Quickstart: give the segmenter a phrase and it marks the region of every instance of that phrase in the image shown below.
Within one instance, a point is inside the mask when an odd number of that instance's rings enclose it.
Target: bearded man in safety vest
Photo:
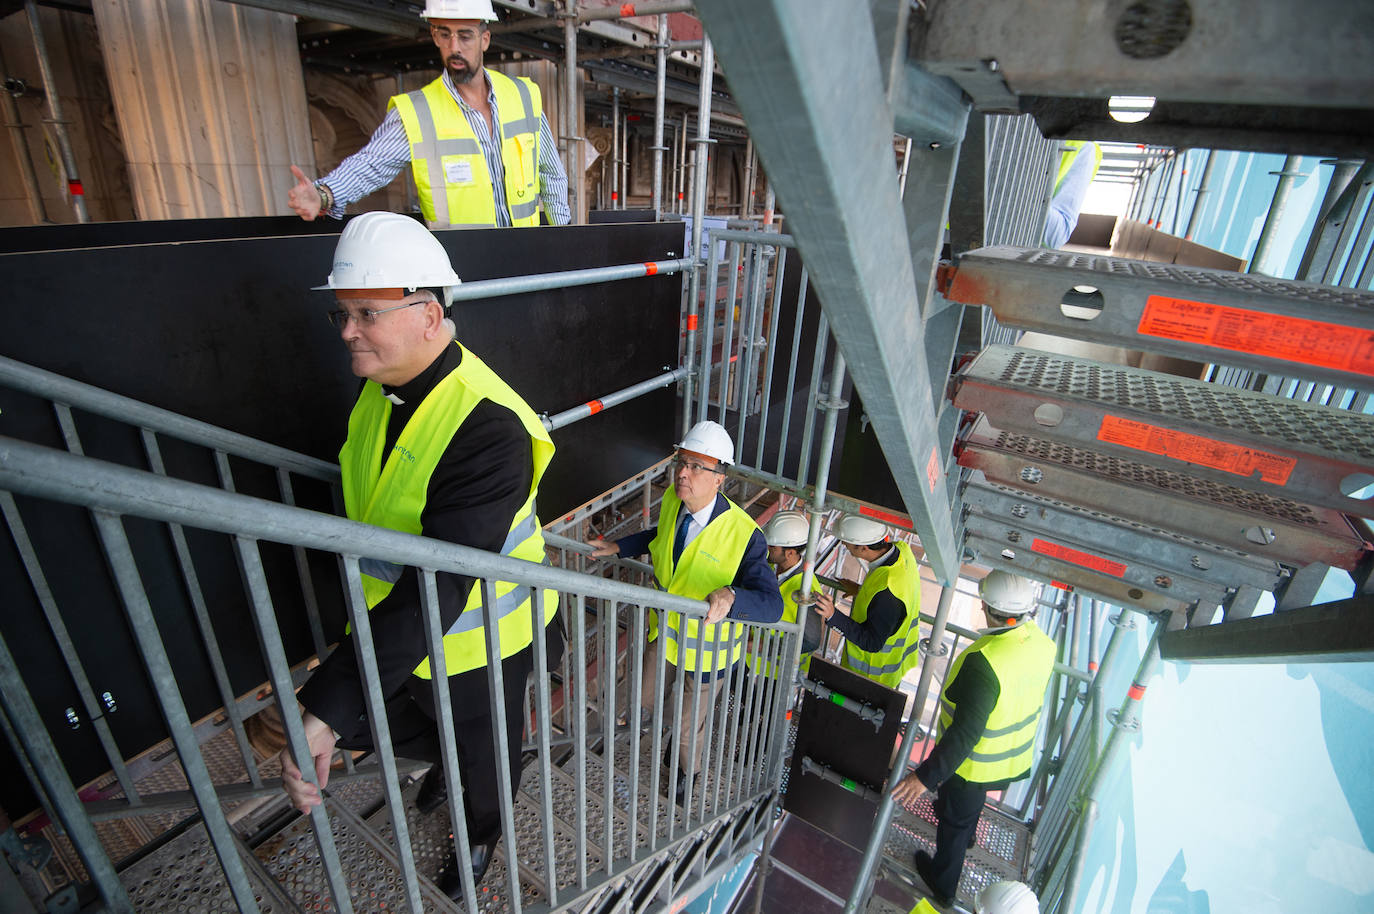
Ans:
[[[782,623],[795,623],[799,615],[799,603],[796,598],[804,579],[802,561],[808,537],[809,521],[801,511],[779,511],[769,520],[764,529],[769,563],[775,567],[783,606]],[[757,674],[775,675],[772,666],[764,655],[764,647],[772,647],[772,639],[762,638],[748,650],[748,660],[751,671]],[[804,673],[808,670],[811,651],[803,638],[798,670]],[[813,574],[811,588],[813,594],[821,594],[821,584]]]
[[[385,118],[364,147],[319,181],[312,182],[296,165],[291,167],[297,182],[288,195],[289,207],[308,222],[326,214],[341,219],[345,206],[390,183],[407,165],[411,165],[422,214],[432,228],[538,226],[541,201],[550,223],[561,225],[570,222],[566,176],[542,108],[540,89],[530,78],[512,78],[483,67],[483,56],[492,39],[487,22],[497,19],[490,0],[428,0],[423,14],[445,67],[441,76],[422,89],[390,98]]]
[[[836,533],[851,555],[869,567],[861,586],[848,581],[846,590],[854,594],[850,615],[836,613],[833,598],[824,594],[817,598],[817,612],[847,638],[841,666],[889,688],[896,689],[907,672],[918,664],[920,583],[919,565],[909,546],[904,541],[893,542],[887,526],[860,515],[844,515],[838,523]]]
[[[454,327],[437,295],[459,282],[439,241],[414,219],[391,213],[367,213],[352,220],[341,235],[325,289],[333,290],[337,309],[328,314],[350,353],[352,372],[365,380],[352,411],[340,459],[344,503],[349,519],[536,562],[546,562],[544,539],[534,506],[538,485],[555,449],[541,421],[519,395],[454,338]],[[511,789],[519,782],[524,690],[533,666],[533,636],[545,637],[551,664],[559,661],[563,644],[555,592],[494,581],[494,601],[486,607],[472,577],[439,573],[436,580],[447,684],[452,704],[473,876],[480,882],[502,830],[498,770],[491,715],[484,628],[495,614],[499,625]],[[416,569],[365,557],[359,566],[394,751],[400,757],[435,762],[415,801],[423,813],[438,807],[447,797],[419,575]],[[299,691],[311,759],[321,789],[326,785],[333,748],[374,748],[358,654],[352,637],[345,637]],[[304,812],[321,802],[319,788],[304,780],[289,750],[282,752],[283,784],[294,805]],[[461,875],[452,856],[438,877],[439,887],[456,900],[462,893]],[[531,599],[538,599],[543,630],[533,633]]]
[[[1000,570],[989,573],[980,583],[980,595],[990,628],[953,661],[941,697],[940,736],[928,758],[893,789],[894,800],[910,805],[929,789],[939,790],[934,806],[938,821],[935,856],[919,850],[915,855],[915,868],[937,902],[948,907],[956,896],[965,857],[989,792],[1001,790],[1030,774],[1040,713],[1056,656],[1056,645],[1030,618],[1036,603],[1036,587],[1027,579]]]
[[[676,687],[678,668],[684,672],[684,699],[678,749],[679,771],[675,794],[683,801],[692,772],[699,769],[705,750],[706,723],[715,707],[710,702],[713,681],[726,676],[743,655],[743,626],[721,622],[726,619],[772,623],[782,618],[783,606],[776,577],[767,563],[767,546],[761,530],[749,515],[719,492],[725,479],[723,467],[733,462],[734,446],[729,434],[720,424],[707,420],[695,424],[677,446],[672,485],[663,494],[657,526],[613,542],[598,538],[587,541],[594,557],[650,554],[657,583],[665,591],[708,603],[704,623],[676,612],[666,612],[666,626],[659,628],[657,614],[651,614],[649,637],[664,652],[667,662],[666,691]],[[657,663],[645,656],[642,695],[645,708],[653,707]],[[697,758],[688,760],[694,733]],[[717,702],[725,688],[717,688]],[[665,693],[663,708],[670,707]]]

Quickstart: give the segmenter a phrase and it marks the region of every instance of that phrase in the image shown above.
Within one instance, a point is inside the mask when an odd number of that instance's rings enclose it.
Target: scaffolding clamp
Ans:
[[[871,723],[876,731],[880,730],[886,716],[885,710],[842,694],[824,685],[804,677],[801,682],[802,688],[816,696],[820,701],[828,701]]]

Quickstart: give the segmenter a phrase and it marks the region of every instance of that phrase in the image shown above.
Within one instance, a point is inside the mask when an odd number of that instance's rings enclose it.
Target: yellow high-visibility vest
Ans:
[[[497,222],[491,175],[481,146],[463,112],[441,77],[419,90],[391,97],[387,107],[397,109],[411,147],[412,170],[423,215],[432,227],[493,227]],[[512,78],[492,70],[486,70],[496,97],[506,200],[513,227],[538,225],[540,179],[538,169],[542,98],[538,87],[530,78]]]
[[[787,623],[796,623],[798,616],[799,606],[792,597],[800,588],[804,575],[800,561],[787,577],[780,580],[779,587],[783,602],[783,613],[780,621]],[[762,637],[758,646],[748,651],[747,658],[751,671],[757,674],[767,675],[771,677],[776,675],[772,664],[765,662],[763,647],[772,648],[774,641],[782,637],[781,633],[773,632],[766,633],[756,632],[754,637]],[[809,669],[810,654],[800,654],[799,668],[803,673]],[[822,585],[813,574],[812,585],[812,593],[821,593]]]
[[[841,665],[889,688],[896,688],[907,672],[917,666],[919,659],[919,623],[920,581],[919,566],[908,544],[899,541],[895,544],[898,554],[895,562],[869,571],[854,600],[851,615],[854,622],[861,623],[867,619],[867,608],[873,597],[884,590],[889,590],[905,606],[906,616],[903,622],[878,651],[866,651],[847,641]]]
[[[346,514],[351,519],[407,533],[419,534],[429,481],[441,456],[466,418],[483,399],[490,399],[517,414],[531,439],[534,469],[529,494],[512,521],[500,554],[546,563],[545,544],[535,505],[538,484],[553,455],[555,447],[541,421],[519,395],[475,355],[457,343],[461,351],[461,363],[431,390],[405,425],[388,455],[382,455],[392,405],[376,382],[366,382],[350,415],[347,439],[339,454]],[[492,611],[499,620],[501,656],[508,657],[532,644],[530,586],[497,581],[495,606],[483,610],[480,582],[474,584],[464,608],[444,637],[447,676],[486,666],[485,611]],[[360,561],[364,596],[369,609],[385,598],[401,575],[405,566],[366,557]],[[546,626],[557,611],[557,592],[541,588],[542,617]],[[431,678],[430,663],[427,657],[413,671],[417,677]]]
[[[668,592],[703,601],[709,593],[733,582],[751,535],[760,528],[749,515],[727,499],[727,510],[710,521],[702,532],[686,545],[677,563],[673,561],[672,553],[681,502],[671,485],[663,495],[656,535],[648,546],[659,587]],[[713,672],[731,665],[740,659],[743,647],[743,626],[737,623],[706,624],[689,617],[684,627],[681,613],[668,612],[664,651],[668,661],[692,672]],[[650,639],[659,633],[655,614],[650,616]],[[698,637],[700,633],[702,657],[698,657]]]
[[[967,781],[988,783],[1019,779],[1029,773],[1032,765],[1035,739],[1043,701],[1057,652],[1056,643],[1027,618],[1009,630],[982,636],[956,658],[946,679],[946,691],[955,680],[967,657],[978,652],[986,659],[1000,683],[999,697],[990,715],[984,732],[956,773]],[[942,693],[940,723],[942,733],[952,722],[956,704]]]

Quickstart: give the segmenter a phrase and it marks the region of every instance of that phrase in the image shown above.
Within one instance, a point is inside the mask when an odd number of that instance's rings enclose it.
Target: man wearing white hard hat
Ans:
[[[833,598],[824,594],[817,599],[818,612],[847,638],[841,665],[889,688],[897,688],[906,673],[918,664],[920,581],[919,566],[906,542],[892,541],[888,526],[860,515],[844,515],[838,523],[836,533],[850,554],[867,565],[868,571],[854,598],[850,614],[836,613]]]
[[[406,167],[411,166],[422,213],[432,228],[538,226],[541,202],[551,224],[568,224],[567,179],[545,117],[539,88],[530,78],[511,78],[483,67],[483,55],[492,40],[487,23],[497,19],[490,0],[428,0],[423,14],[444,66],[442,75],[422,89],[391,97],[385,118],[366,145],[322,179],[312,182],[297,166],[291,166],[298,183],[288,193],[288,206],[308,222],[324,214],[340,219],[347,205],[390,183]]]
[[[538,484],[555,450],[546,429],[527,403],[474,354],[457,342],[441,296],[459,281],[442,246],[426,228],[408,216],[370,212],[351,220],[340,237],[327,283],[336,303],[328,315],[348,350],[353,374],[365,379],[352,411],[340,459],[345,510],[350,519],[537,562],[545,561],[545,545],[535,506]],[[495,581],[496,605],[486,608],[472,577],[439,573],[436,579],[447,683],[452,705],[472,860],[464,862],[480,881],[501,831],[497,758],[492,729],[484,627],[488,610],[500,615],[501,657],[512,790],[519,784],[524,688],[533,667],[533,637],[544,637],[554,663],[563,646],[555,592]],[[447,795],[418,570],[365,557],[358,563],[374,641],[381,689],[396,755],[435,763],[416,798],[422,813],[439,807]],[[299,691],[309,748],[320,789],[326,786],[333,749],[375,749],[354,639],[346,636]],[[321,802],[319,788],[303,779],[296,761],[286,749],[282,754],[283,785],[294,806],[304,811]],[[462,893],[461,876],[452,856],[437,878],[441,889],[455,899]],[[544,631],[533,632],[531,599],[538,599]]]
[[[720,424],[707,420],[695,424],[678,445],[673,467],[673,485],[664,491],[657,526],[613,542],[598,538],[589,541],[595,556],[650,554],[658,584],[665,591],[709,603],[704,624],[675,612],[666,613],[666,632],[658,627],[657,614],[650,614],[649,640],[661,643],[668,665],[665,689],[675,688],[678,666],[684,671],[685,690],[678,753],[680,769],[675,791],[681,802],[692,771],[699,769],[704,750],[712,682],[727,675],[743,654],[743,627],[722,622],[727,618],[743,621],[777,622],[784,612],[777,579],[768,564],[766,540],[752,517],[721,494],[725,466],[733,462],[734,446],[729,434]],[[642,691],[644,707],[653,707],[656,670],[646,656]],[[688,759],[693,732],[696,736],[697,759]],[[717,702],[725,689],[716,689]]]
[[[1036,605],[1037,588],[1029,579],[995,569],[979,583],[983,609],[990,627],[955,659],[947,675],[941,697],[940,736],[930,756],[893,788],[896,801],[912,804],[928,790],[938,790],[934,806],[937,821],[935,856],[918,850],[914,866],[936,901],[948,906],[956,896],[965,856],[989,792],[998,791],[1030,775],[1040,712],[1056,655],[1056,643],[1038,628],[1031,617]]]
[[[799,604],[795,598],[799,591],[804,578],[802,560],[808,536],[809,521],[801,511],[778,511],[765,525],[764,534],[768,547],[768,560],[775,568],[783,604],[782,622],[796,623],[799,613]],[[757,646],[752,646],[747,655],[750,668],[756,674],[773,675],[773,670]],[[799,670],[804,673],[809,667],[810,652],[804,644],[799,662]],[[821,593],[821,584],[813,574],[812,591],[815,595]]]

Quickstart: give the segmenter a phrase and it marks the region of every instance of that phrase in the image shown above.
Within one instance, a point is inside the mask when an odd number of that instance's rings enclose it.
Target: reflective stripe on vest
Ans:
[[[798,562],[778,584],[783,601],[783,614],[780,621],[787,623],[796,623],[799,607],[792,595],[799,590],[804,576],[802,572],[802,563]],[[747,659],[750,669],[755,673],[772,677],[776,675],[772,664],[765,661],[764,656],[769,650],[775,650],[775,641],[782,637],[781,633],[773,632],[764,633],[756,632],[755,637],[761,639],[747,651]],[[810,654],[800,655],[799,667],[804,673],[809,667]],[[821,584],[813,574],[812,593],[821,593]]]
[[[987,783],[1016,779],[1028,773],[1033,764],[1035,740],[1043,702],[1057,651],[1055,643],[1028,619],[1008,630],[982,636],[956,658],[946,678],[946,691],[955,680],[966,658],[973,653],[981,653],[999,681],[999,696],[982,735],[956,773],[970,782]],[[942,733],[951,723],[957,706],[942,693],[940,723]]]
[[[727,499],[727,509],[713,519],[684,549],[678,563],[673,562],[672,549],[681,502],[671,485],[663,495],[656,534],[649,547],[657,582],[667,592],[703,601],[709,593],[733,582],[752,534],[759,529],[751,517]],[[689,617],[684,628],[682,614],[668,612],[664,651],[668,661],[692,672],[713,672],[739,660],[743,650],[743,626],[737,623],[705,624]],[[650,638],[658,633],[657,614],[650,614]],[[697,657],[699,631],[701,635],[701,658]],[[680,652],[679,641],[685,642]]]
[[[396,107],[411,146],[412,169],[423,215],[433,228],[495,226],[497,221],[491,176],[484,153],[464,113],[441,77],[419,90],[390,98],[389,107]],[[537,85],[526,78],[512,78],[487,69],[502,121],[494,126],[493,140],[499,142],[506,204],[513,226],[538,225],[539,145],[542,100]]]
[[[904,620],[878,651],[867,652],[851,642],[846,642],[842,666],[889,688],[896,688],[907,672],[919,664],[919,620],[920,586],[919,566],[906,542],[896,542],[897,558],[890,564],[873,569],[867,575],[854,600],[851,617],[854,622],[861,623],[867,619],[868,604],[879,593],[887,589],[904,605],[906,612]]]
[[[374,381],[364,385],[349,420],[349,434],[340,455],[346,513],[350,518],[406,533],[419,534],[429,481],[442,454],[474,407],[487,398],[513,411],[531,438],[533,469],[530,494],[513,518],[500,553],[529,561],[547,563],[543,536],[534,507],[538,484],[555,450],[547,431],[528,405],[475,355],[460,346],[461,363],[431,390],[401,431],[389,454],[382,456],[392,406]],[[487,665],[481,585],[473,585],[464,607],[444,637],[447,676]],[[532,643],[530,587],[497,581],[494,611],[499,624],[502,657],[508,657]],[[359,562],[365,599],[369,609],[383,599],[403,573],[403,566],[366,557]],[[540,606],[546,626],[557,610],[557,593],[541,589]],[[430,665],[427,657],[414,670],[415,676],[430,678]]]

